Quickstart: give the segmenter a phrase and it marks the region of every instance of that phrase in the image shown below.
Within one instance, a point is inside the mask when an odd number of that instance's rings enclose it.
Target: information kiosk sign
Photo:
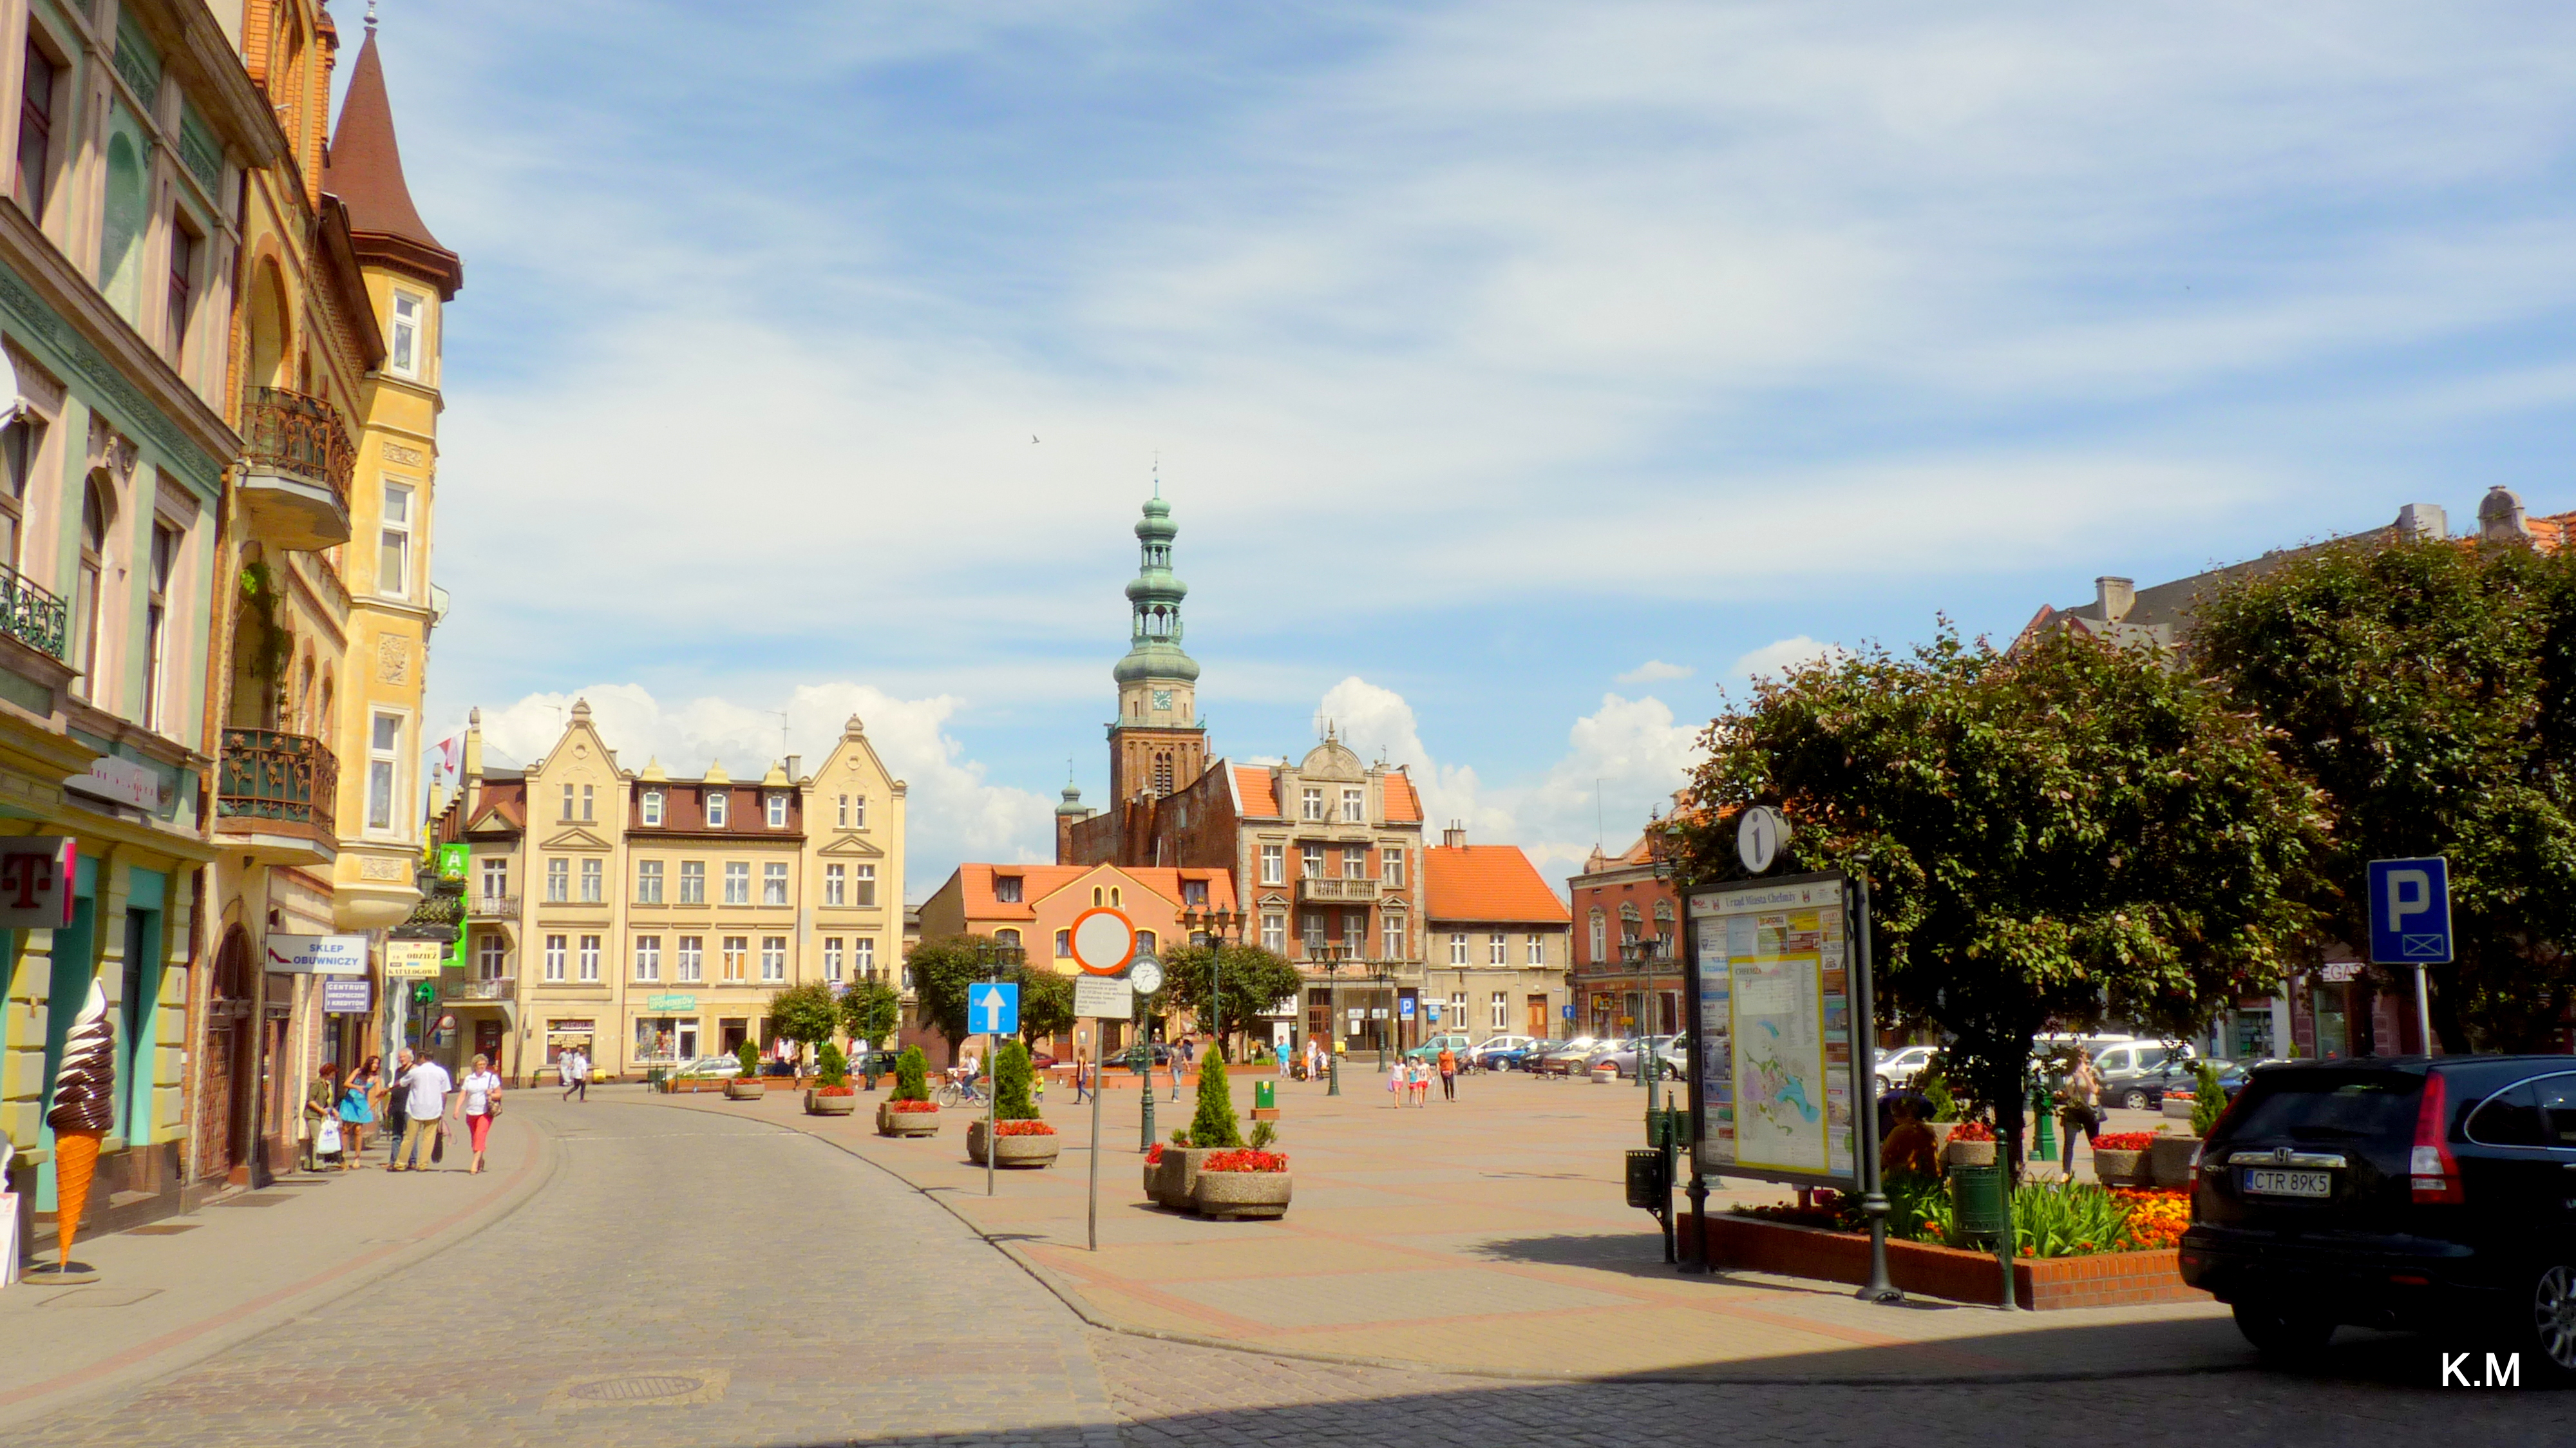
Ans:
[[[1695,1147],[1701,1173],[1851,1191],[1859,1186],[1855,1106],[1871,1108],[1856,1092],[1852,1031],[1849,901],[1843,874],[1823,873],[1709,886],[1687,894],[1688,960],[1696,1000],[1701,1096]]]

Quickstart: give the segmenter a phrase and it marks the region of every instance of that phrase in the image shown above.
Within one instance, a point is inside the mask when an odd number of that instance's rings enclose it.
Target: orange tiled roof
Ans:
[[[1234,766],[1234,776],[1243,814],[1247,818],[1282,818],[1270,769],[1259,766]]]
[[[1434,846],[1424,850],[1425,912],[1433,920],[1568,922],[1571,915],[1522,850],[1514,846]]]
[[[1104,867],[1092,865],[1004,865],[967,863],[959,866],[963,911],[968,921],[1034,919],[1037,903]],[[1107,867],[1160,896],[1167,905],[1177,908],[1182,904],[1184,881],[1204,881],[1208,887],[1208,904],[1211,908],[1234,909],[1235,899],[1231,873],[1221,869]],[[995,894],[994,881],[999,876],[1016,876],[1022,880],[1020,902],[1001,902]]]
[[[1385,817],[1390,822],[1419,822],[1423,819],[1420,802],[1407,774],[1401,771],[1392,771],[1384,776]],[[1533,870],[1532,880],[1537,878]]]
[[[2576,532],[2576,511],[2548,516],[2527,516],[2525,521],[2536,548],[2543,553],[2555,553],[2566,546],[2572,532]]]

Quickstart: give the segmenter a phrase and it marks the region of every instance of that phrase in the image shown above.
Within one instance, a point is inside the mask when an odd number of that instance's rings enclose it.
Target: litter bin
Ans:
[[[1275,1109],[1275,1083],[1266,1080],[1255,1082],[1255,1108],[1262,1110]]]
[[[1684,1107],[1660,1108],[1645,1114],[1646,1140],[1649,1146],[1679,1148],[1685,1146],[1688,1129],[1686,1123],[1687,1111]]]
[[[1661,1211],[1669,1201],[1669,1184],[1666,1175],[1666,1155],[1661,1149],[1647,1148],[1626,1151],[1626,1204],[1633,1208]]]
[[[1954,1221],[1960,1237],[1991,1242],[2004,1230],[2003,1167],[1999,1165],[1953,1165],[1949,1172]]]

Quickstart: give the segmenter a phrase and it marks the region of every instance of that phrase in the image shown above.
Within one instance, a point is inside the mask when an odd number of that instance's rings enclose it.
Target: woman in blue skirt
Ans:
[[[347,1141],[344,1147],[344,1169],[355,1169],[364,1146],[366,1128],[377,1120],[372,1098],[381,1085],[381,1056],[369,1056],[359,1070],[352,1073],[345,1082],[338,1109]]]

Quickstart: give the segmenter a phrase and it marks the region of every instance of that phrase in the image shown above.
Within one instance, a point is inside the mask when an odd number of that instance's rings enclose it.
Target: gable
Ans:
[[[873,859],[883,857],[886,852],[868,842],[866,838],[855,834],[849,834],[838,838],[817,850],[818,854],[828,857],[852,857]]]
[[[605,851],[611,848],[610,842],[585,829],[575,827],[563,830],[556,835],[541,841],[543,847],[550,850]]]

